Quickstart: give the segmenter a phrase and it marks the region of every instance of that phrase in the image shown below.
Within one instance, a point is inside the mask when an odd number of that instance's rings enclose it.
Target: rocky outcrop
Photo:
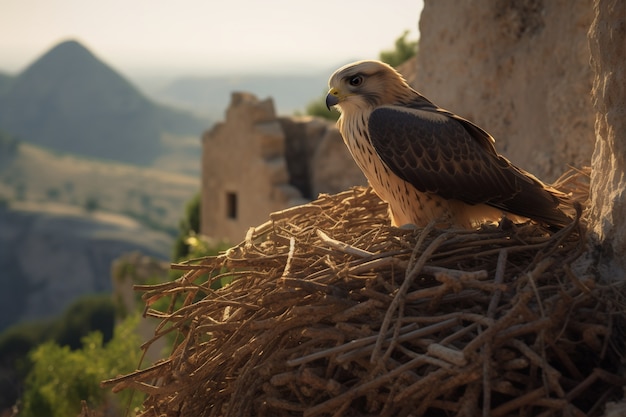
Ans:
[[[47,211],[0,209],[0,284],[3,289],[0,293],[0,330],[18,321],[48,318],[59,314],[78,297],[83,295],[111,291],[110,267],[113,261],[124,253],[138,251],[162,259],[167,259],[171,246],[171,237],[147,229],[122,216],[80,213],[68,210],[64,212],[52,211],[49,206]]]
[[[270,213],[307,202],[317,197],[320,192],[333,193],[345,190],[351,186],[366,184],[365,179],[349,154],[334,124],[317,118],[309,117],[277,117],[272,99],[260,100],[252,94],[239,92],[232,94],[231,102],[226,112],[226,120],[216,125],[203,136],[201,233],[217,239],[223,239],[235,243],[241,241],[249,227],[256,226],[266,221]]]
[[[626,151],[626,6],[623,0],[595,0],[593,7],[595,16],[589,32],[589,40],[594,73],[593,98],[596,112],[595,121],[596,136],[595,149],[592,160],[590,216],[592,229],[598,241],[603,244],[605,263],[625,269],[626,236]]]
[[[419,44],[415,87],[437,104],[473,121],[491,133],[496,139],[496,147],[516,164],[547,180],[553,180],[570,165],[578,167],[589,164],[594,142],[594,118],[590,97],[592,74],[589,65],[590,54],[587,39],[587,31],[592,19],[591,1],[541,0],[482,0],[470,2],[460,2],[453,0],[426,0],[419,24],[421,36]]]

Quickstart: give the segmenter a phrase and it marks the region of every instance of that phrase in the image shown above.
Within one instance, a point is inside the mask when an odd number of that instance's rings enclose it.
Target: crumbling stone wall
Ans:
[[[201,217],[201,233],[217,239],[225,239],[235,243],[244,239],[247,228],[264,222],[269,212],[276,211],[301,201],[301,193],[290,184],[285,157],[285,139],[280,123],[276,120],[274,106],[271,99],[260,101],[253,95],[245,93],[233,93],[230,105],[226,112],[226,120],[216,125],[203,135]]]

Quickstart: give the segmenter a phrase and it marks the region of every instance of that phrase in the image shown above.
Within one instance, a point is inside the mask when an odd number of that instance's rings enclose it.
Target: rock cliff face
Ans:
[[[589,37],[594,74],[593,97],[596,113],[595,123],[596,133],[596,143],[592,161],[590,218],[593,231],[607,253],[607,263],[612,263],[624,270],[626,266],[624,255],[626,251],[626,123],[626,6],[623,0],[594,0],[594,19],[589,32]]]
[[[589,165],[594,139],[594,118],[590,95],[592,78],[587,33],[592,17],[591,1],[541,0],[481,0],[470,2],[460,2],[453,0],[426,0],[419,24],[421,33],[415,87],[435,103],[475,122],[493,135],[498,149],[517,165],[534,173],[545,180],[552,181],[569,166]]]
[[[343,191],[351,186],[366,184],[365,179],[349,154],[334,124],[313,117],[277,117],[272,99],[260,100],[250,93],[233,93],[231,102],[226,112],[226,120],[216,125],[203,136],[201,233],[218,239],[225,239],[233,243],[243,240],[249,227],[257,226],[266,221],[270,213],[310,201],[321,192],[332,193]]]
[[[83,213],[23,210],[0,209],[0,284],[4,290],[0,292],[0,330],[18,321],[48,318],[60,313],[80,295],[111,291],[111,263],[123,253],[138,251],[162,259],[167,259],[171,246],[171,237],[151,231],[121,216],[104,217],[95,213],[90,215]]]

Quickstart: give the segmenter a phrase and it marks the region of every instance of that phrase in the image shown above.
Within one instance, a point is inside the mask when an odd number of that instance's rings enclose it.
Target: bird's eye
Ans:
[[[349,80],[349,84],[352,86],[357,86],[361,85],[363,81],[363,77],[360,75],[354,75],[356,76],[352,76]]]

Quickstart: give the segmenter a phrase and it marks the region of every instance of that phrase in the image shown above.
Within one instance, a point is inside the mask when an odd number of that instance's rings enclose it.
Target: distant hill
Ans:
[[[0,95],[4,94],[9,88],[13,79],[13,77],[8,74],[0,72]]]
[[[324,95],[327,88],[328,77],[332,71],[322,73],[309,75],[264,75],[234,76],[186,77],[175,80],[157,91],[152,90],[151,95],[160,101],[196,112],[216,120],[223,118],[225,109],[233,91],[243,91],[252,93],[261,98],[272,97],[278,114],[289,115],[298,111],[304,112],[308,103]]]
[[[132,250],[164,260],[170,257],[178,227],[185,205],[200,189],[199,174],[184,174],[116,162],[97,160],[49,151],[39,146],[20,141],[0,129],[0,285],[4,290],[0,295],[0,331],[19,320],[50,317],[61,311],[78,296],[91,293],[111,291],[110,267],[113,260]]]
[[[162,138],[167,134],[200,136],[210,123],[185,112],[156,104],[140,93],[131,83],[76,41],[66,41],[59,44],[46,53],[13,79],[0,77],[0,128],[29,142],[41,145],[53,150],[147,166],[164,153]]]
[[[31,203],[43,205],[50,204],[58,204],[70,206],[86,211],[94,208],[111,213],[122,214],[135,219],[147,226],[173,234],[175,233],[185,205],[201,187],[198,174],[187,175],[128,164],[106,161],[98,161],[72,155],[53,153],[38,146],[22,142],[14,142],[10,136],[0,132],[0,207]]]

